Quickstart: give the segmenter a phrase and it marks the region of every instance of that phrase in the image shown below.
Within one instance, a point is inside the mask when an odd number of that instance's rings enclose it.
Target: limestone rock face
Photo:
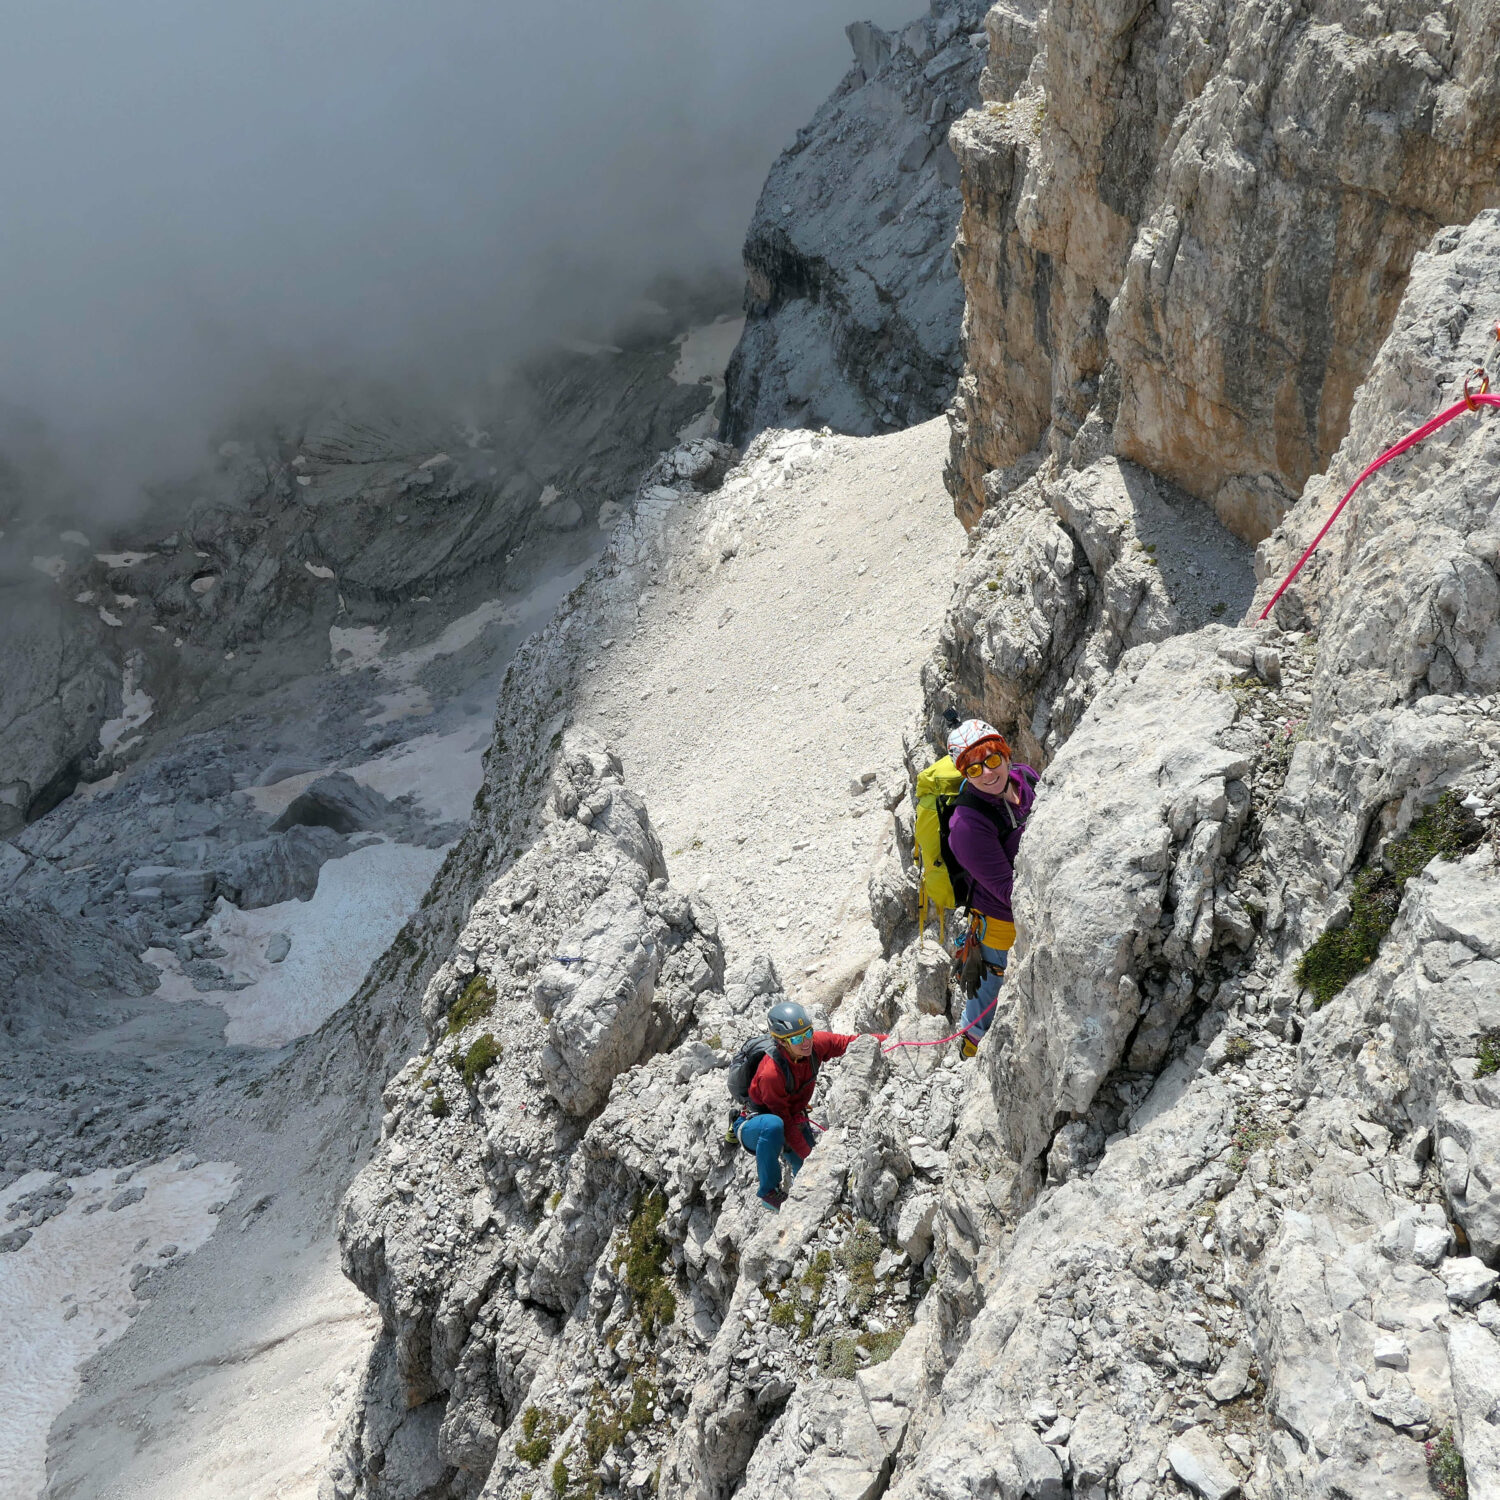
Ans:
[[[984,476],[986,501],[907,748],[913,767],[936,752],[943,708],[986,711],[1044,771],[1016,871],[1017,940],[993,1025],[972,1062],[956,1059],[938,955],[908,914],[907,825],[870,883],[883,949],[829,1017],[836,1029],[878,1028],[826,1071],[816,1114],[828,1128],[774,1216],[753,1200],[750,1158],[727,1137],[723,1066],[782,987],[768,960],[723,953],[712,913],[665,880],[647,815],[610,751],[557,707],[612,595],[628,599],[654,523],[643,509],[588,590],[518,657],[503,694],[477,813],[399,956],[422,981],[425,1042],[387,1087],[382,1143],[342,1210],[347,1269],[381,1306],[385,1329],[327,1484],[335,1500],[448,1496],[516,1500],[543,1487],[686,1500],[755,1496],[1155,1500],[1168,1487],[1223,1499],[1345,1495],[1404,1500],[1428,1485],[1425,1443],[1453,1424],[1478,1488],[1493,1478],[1499,1088],[1488,1066],[1499,1021],[1500,697],[1492,680],[1496,424],[1487,417],[1456,425],[1375,489],[1275,621],[1234,625],[1251,591],[1246,548],[1158,469],[1143,468],[1119,442],[1130,372],[1102,358],[1075,429],[1049,407],[1054,444]],[[1054,128],[1036,81],[1072,56],[1097,85],[1070,151],[1132,151],[1100,121],[1142,109],[1165,141],[1187,100],[1207,99],[1223,59],[1340,44],[1329,76],[1391,56],[1392,117],[1422,46],[1369,35],[1371,15],[1318,10],[1288,30],[1276,8],[1129,10],[1105,28],[1099,6],[1068,5],[1038,20],[1006,6],[989,26],[996,126]],[[1454,392],[1499,317],[1500,214],[1432,239],[1358,399],[1327,487]],[[1406,836],[1441,798],[1476,821],[1393,892],[1376,952],[1321,998],[1303,984],[1309,946],[1354,921]],[[1069,204],[1124,261],[1146,208],[1102,210],[1077,163]],[[1321,487],[1294,509],[1261,554],[1261,598],[1324,511]],[[1086,283],[1059,253],[1048,272],[1049,339],[1076,313]],[[1285,350],[1252,368],[1274,410]],[[1467,46],[1488,10],[1439,14]],[[881,37],[861,30],[856,43],[878,68]],[[1022,68],[1029,27],[1047,46]]]
[[[100,727],[120,706],[120,673],[95,639],[96,633],[81,610],[60,612],[33,587],[0,587],[0,636],[5,640],[5,670],[0,675],[0,837],[12,834],[67,795],[85,762],[97,751]]]
[[[121,935],[103,926],[53,915],[43,923],[23,907],[0,901],[0,1030],[11,1037],[66,1032],[68,1019],[96,997],[117,994],[142,997],[158,987],[159,975],[150,965],[139,960]]]
[[[1100,0],[1062,0],[1042,15],[1034,42],[1010,24],[991,27],[991,75],[1013,79],[1028,49],[1038,47],[1036,66],[1012,97],[999,90],[952,132],[966,200],[957,250],[966,291],[965,370],[956,413],[951,484],[960,516],[971,522],[984,504],[983,474],[1012,464],[1047,436],[1064,450],[1095,407],[1113,427],[1115,450],[1210,504],[1226,525],[1251,541],[1265,536],[1342,438],[1355,392],[1390,327],[1412,259],[1437,228],[1496,202],[1493,162],[1500,136],[1500,96],[1492,61],[1500,15],[1488,0],[1440,8],[1404,5],[1177,3],[1141,10]]]
[[[1181,614],[1099,671],[1087,707],[1053,746],[1017,871],[1018,937],[998,1012],[958,1119],[936,1227],[939,1396],[913,1415],[914,1456],[889,1489],[898,1497],[958,1496],[1021,1461],[1020,1422],[1069,1458],[1074,1493],[1146,1500],[1169,1470],[1197,1494],[1406,1496],[1427,1483],[1423,1441],[1457,1418],[1476,1473],[1492,1465],[1483,1384],[1493,1361],[1496,1146],[1500,1091],[1475,1061],[1496,1022],[1500,886],[1493,845],[1500,705],[1485,675],[1494,429],[1481,418],[1462,425],[1377,490],[1280,616],[1282,627],[1183,630]],[[1261,598],[1370,453],[1453,398],[1500,314],[1491,281],[1500,217],[1487,212],[1418,256],[1401,310],[1352,412],[1349,449],[1263,548]],[[1461,859],[1436,858],[1411,879],[1379,954],[1320,1009],[1297,975],[1310,942],[1349,919],[1356,880],[1446,792],[1492,831]],[[974,557],[1008,533],[1019,552],[1054,527],[1054,555],[1092,576],[1058,634],[1075,642],[1106,618],[1090,596],[1118,564],[1094,519],[1047,496],[1060,475],[1100,475],[1106,456],[1077,467],[1072,453],[990,480],[995,502],[975,530]],[[989,667],[1027,628],[1021,610],[959,648],[954,621],[989,621],[1013,584],[1003,566],[965,572],[930,679],[953,703],[1009,705],[1018,736],[1044,675]],[[1043,590],[1070,573],[1018,567]],[[1234,1403],[1255,1414],[1250,1432],[1222,1415]],[[1162,1371],[1172,1371],[1173,1397],[1157,1396]]]
[[[1254,741],[1234,728],[1236,704],[1215,685],[1223,676],[1216,638],[1229,632],[1210,629],[1127,660],[1047,771],[1049,794],[1034,812],[1023,848],[1017,916],[1019,962],[1013,961],[995,1023],[1004,1045],[986,1051],[996,1061],[995,1093],[1011,1101],[1003,1118],[1008,1156],[1022,1168],[1037,1163],[1060,1115],[1087,1116],[1101,1084],[1124,1060],[1128,1041],[1132,1069],[1148,1073],[1158,1068],[1222,930],[1215,923],[1215,895],[1249,813]]]
[[[771,169],[744,242],[747,324],[728,371],[722,436],[739,446],[765,427],[831,427],[839,432],[872,433],[910,425],[940,413],[951,396],[959,370],[958,339],[964,296],[948,252],[959,209],[957,164],[945,141],[951,122],[975,102],[977,81],[984,62],[983,5],[978,0],[931,0],[929,14],[892,33],[861,21],[848,29],[856,60],[847,77]]]
[[[939,741],[944,710],[984,717],[1005,732],[1020,759],[1041,767],[1066,739],[1127,650],[1242,611],[1253,588],[1249,550],[1189,497],[1135,466],[1105,454],[1080,469],[1049,460],[1008,492],[998,474],[985,480],[995,499],[976,524],[935,654],[924,668],[925,737]]]

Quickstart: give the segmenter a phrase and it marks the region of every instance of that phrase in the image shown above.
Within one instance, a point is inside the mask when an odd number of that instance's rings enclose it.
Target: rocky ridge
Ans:
[[[959,212],[958,165],[946,141],[952,121],[973,105],[985,54],[984,7],[975,0],[930,0],[929,13],[895,32],[861,21],[847,27],[855,61],[845,80],[773,166],[756,207],[744,244],[747,325],[726,373],[726,407],[719,435],[739,447],[764,428],[829,426],[841,433],[868,434],[912,425],[944,410],[960,370],[958,338],[964,298],[948,251]]]
[[[722,1064],[780,981],[762,960],[724,955],[710,913],[665,885],[646,817],[604,747],[540,713],[530,678],[507,692],[488,784],[513,810],[540,795],[536,761],[515,755],[505,725],[532,713],[557,739],[541,838],[511,866],[454,873],[482,894],[456,942],[440,934],[424,1001],[429,1043],[390,1087],[386,1140],[345,1206],[349,1265],[384,1308],[385,1334],[329,1489],[338,1496],[579,1494],[1116,1497],[1422,1493],[1430,1444],[1457,1443],[1476,1495],[1500,1485],[1487,1418],[1500,1382],[1494,1168],[1500,1103],[1490,1086],[1500,718],[1493,686],[1492,425],[1457,426],[1379,490],[1273,625],[1212,623],[1248,601],[1244,550],[1204,520],[1192,547],[1163,540],[1188,499],[1117,451],[1111,411],[1101,409],[1024,471],[993,475],[907,757],[923,764],[944,707],[986,713],[1047,766],[1018,878],[1018,943],[991,1036],[967,1073],[937,1049],[887,1055],[863,1041],[829,1077],[826,1136],[776,1219],[749,1216],[749,1161],[722,1138]],[[1488,345],[1500,217],[1485,213],[1417,255],[1405,300],[1363,389],[1327,484],[1453,395]],[[888,950],[834,1011],[832,1024],[930,1040],[949,1029],[947,953],[913,931],[910,876],[897,859],[872,881],[872,910]],[[1367,893],[1405,862],[1378,949],[1322,1004],[1301,964],[1317,942],[1363,920]],[[471,1090],[458,1081],[491,1020],[462,1008],[486,984],[520,1051],[507,1088],[497,1060]],[[611,862],[629,888],[564,923],[556,909],[579,853]],[[1258,557],[1261,599],[1323,509],[1316,486]],[[636,985],[669,952],[707,977],[699,990],[681,968],[645,1000]],[[906,849],[909,810],[897,801],[893,845]]]

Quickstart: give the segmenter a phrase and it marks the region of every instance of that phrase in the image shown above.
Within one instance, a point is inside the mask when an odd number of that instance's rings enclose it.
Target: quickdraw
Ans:
[[[1351,485],[1320,530],[1260,613],[1259,620],[1265,621],[1275,605],[1315,551],[1353,495],[1367,479],[1387,463],[1416,445],[1461,414],[1479,411],[1481,406],[1500,407],[1500,396],[1490,394],[1488,373],[1481,366],[1472,368],[1465,376],[1462,399],[1404,437],[1374,460]],[[1477,376],[1481,385],[1478,392],[1470,392],[1470,382]],[[1495,325],[1495,337],[1500,341],[1500,322]]]

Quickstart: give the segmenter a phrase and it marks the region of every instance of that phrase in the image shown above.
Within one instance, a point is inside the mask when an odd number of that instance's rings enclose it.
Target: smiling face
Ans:
[[[1002,756],[1000,765],[992,769],[985,767],[981,768],[981,774],[973,780],[976,788],[982,792],[991,795],[998,795],[1004,790],[1008,783],[1011,765],[1010,758]]]
[[[1009,780],[1011,764],[1010,757],[1000,752],[1000,763],[993,768],[980,764],[978,776],[969,778],[972,785],[981,792],[991,796],[1001,795],[1005,790]],[[984,748],[986,756],[996,753],[992,744]]]
[[[794,1042],[791,1038],[778,1038],[779,1042],[788,1055],[795,1059],[800,1060],[807,1058],[812,1053],[813,1041],[811,1030],[799,1033],[800,1039]]]

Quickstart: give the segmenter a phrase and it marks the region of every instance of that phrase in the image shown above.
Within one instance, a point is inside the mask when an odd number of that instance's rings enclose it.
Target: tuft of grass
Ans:
[[[876,1297],[877,1289],[874,1268],[883,1248],[878,1233],[868,1224],[860,1223],[838,1249],[837,1258],[850,1279],[849,1304],[854,1311],[862,1313],[867,1310]]]
[[[516,1443],[514,1449],[516,1456],[536,1470],[550,1456],[553,1440],[559,1429],[557,1418],[549,1411],[529,1405],[523,1412],[520,1421],[522,1432],[522,1441]]]
[[[1500,1071],[1500,1027],[1491,1027],[1481,1032],[1477,1052],[1478,1059],[1474,1074],[1476,1078],[1493,1075]]]
[[[445,1096],[440,1089],[435,1089],[429,1101],[429,1110],[432,1116],[440,1119],[447,1117],[450,1111]]]
[[[800,1306],[798,1331],[803,1339],[811,1336],[813,1326],[826,1285],[833,1268],[833,1257],[826,1248],[818,1251],[801,1277],[796,1296]]]
[[[472,1089],[479,1078],[503,1056],[503,1049],[490,1032],[485,1032],[474,1042],[462,1056],[461,1070],[465,1086]]]
[[[560,1499],[566,1494],[570,1481],[570,1477],[565,1458],[560,1456],[553,1466],[551,1473],[551,1486],[554,1493]]]
[[[497,996],[493,985],[485,975],[477,972],[466,984],[448,1011],[446,1034],[450,1037],[455,1036],[468,1026],[488,1016],[493,1009]]]
[[[627,1229],[626,1244],[618,1265],[623,1268],[624,1280],[632,1296],[643,1334],[649,1339],[662,1327],[672,1322],[676,1312],[676,1299],[664,1269],[670,1257],[670,1247],[658,1231],[666,1210],[666,1199],[658,1189],[640,1200]]]
[[[894,1327],[880,1334],[867,1332],[859,1334],[857,1342],[869,1354],[869,1364],[873,1366],[884,1362],[893,1356],[903,1340],[910,1326],[909,1322],[903,1319]]]
[[[1228,607],[1225,602],[1220,601],[1213,604],[1210,610],[1212,618],[1217,619],[1221,618],[1226,612]]]
[[[627,1406],[620,1408],[609,1399],[602,1386],[596,1384],[585,1423],[584,1446],[591,1470],[596,1470],[609,1447],[621,1445],[630,1434],[649,1423],[658,1395],[657,1387],[647,1378],[638,1375],[633,1382],[631,1398]]]
[[[1433,1439],[1423,1445],[1431,1486],[1443,1500],[1468,1500],[1468,1489],[1465,1464],[1450,1423]]]
[[[1236,1174],[1242,1173],[1251,1156],[1263,1147],[1271,1144],[1277,1137],[1277,1131],[1248,1112],[1243,1105],[1237,1109],[1236,1121],[1232,1132],[1229,1165]]]
[[[1224,1056],[1227,1062],[1238,1065],[1243,1063],[1251,1057],[1255,1050],[1255,1045],[1246,1037],[1242,1035],[1235,1035],[1226,1044]]]
[[[1450,790],[1413,822],[1406,834],[1390,843],[1381,862],[1368,865],[1357,874],[1350,897],[1350,919],[1344,927],[1324,933],[1303,955],[1295,972],[1298,982],[1313,991],[1315,1009],[1329,1002],[1376,958],[1381,942],[1396,918],[1406,883],[1436,857],[1453,861],[1477,847],[1483,836],[1483,827],[1463,806],[1457,794]]]
[[[773,1327],[790,1330],[798,1321],[797,1309],[793,1300],[786,1297],[777,1297],[770,1307],[769,1320]]]
[[[817,1365],[820,1372],[829,1378],[851,1380],[860,1368],[859,1355],[859,1346],[854,1336],[826,1334],[818,1341],[817,1356]]]

